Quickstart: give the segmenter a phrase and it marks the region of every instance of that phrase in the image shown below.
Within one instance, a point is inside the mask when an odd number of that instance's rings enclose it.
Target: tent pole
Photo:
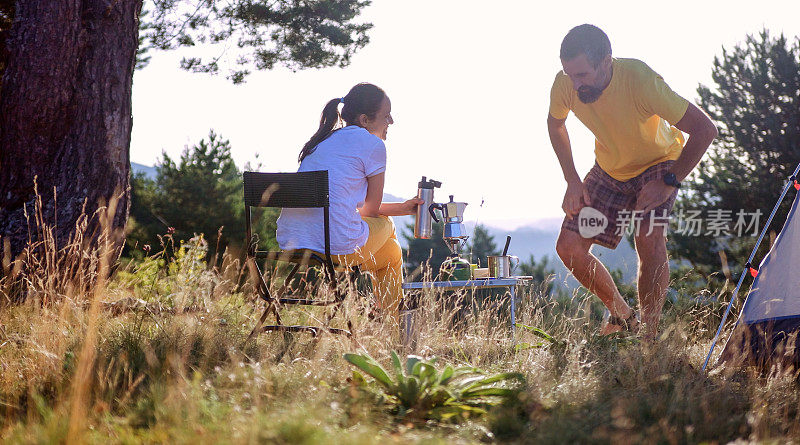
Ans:
[[[760,234],[758,239],[750,255],[746,264],[751,265],[754,257],[773,218],[789,189],[793,184],[800,170],[800,165],[799,163],[794,172],[784,186],[782,192]],[[731,309],[733,303],[748,271],[747,268],[743,270],[739,280],[728,304],[709,351],[702,368],[705,371],[714,350],[717,341]]]

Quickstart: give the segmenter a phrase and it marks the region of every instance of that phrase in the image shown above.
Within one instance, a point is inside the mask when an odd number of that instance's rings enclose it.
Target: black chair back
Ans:
[[[302,208],[329,207],[329,193],[328,170],[293,173],[243,172],[244,194],[244,201],[246,206],[263,207]]]
[[[329,182],[328,184],[328,170],[315,171],[287,173],[243,172],[243,178],[247,242],[249,246],[248,252],[254,253],[258,246],[252,246],[251,207],[311,208],[323,207],[323,228],[326,263],[332,274],[333,268],[330,250]]]

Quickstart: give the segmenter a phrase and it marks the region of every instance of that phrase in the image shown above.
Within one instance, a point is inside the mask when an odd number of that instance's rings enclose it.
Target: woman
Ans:
[[[351,266],[357,265],[363,271],[369,271],[373,273],[379,308],[396,322],[402,295],[402,254],[390,216],[415,214],[417,205],[423,201],[417,198],[400,203],[382,203],[386,164],[386,149],[384,143],[389,125],[393,123],[390,101],[382,89],[372,84],[360,83],[352,88],[345,97],[330,100],[323,110],[318,130],[304,146],[299,156],[300,171],[329,170],[331,252],[335,263]],[[277,221],[277,239],[281,249],[309,249],[324,253],[323,214],[321,209],[295,209],[285,208]],[[342,119],[346,126],[340,128]]]

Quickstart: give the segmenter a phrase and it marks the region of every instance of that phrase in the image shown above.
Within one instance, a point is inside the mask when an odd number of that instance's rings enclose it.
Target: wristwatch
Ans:
[[[676,187],[676,188],[680,189],[682,184],[677,179],[675,174],[671,172],[667,172],[663,177],[663,179],[664,183],[670,186]]]

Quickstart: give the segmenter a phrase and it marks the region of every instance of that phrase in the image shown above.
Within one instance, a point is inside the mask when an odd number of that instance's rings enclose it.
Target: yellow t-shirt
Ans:
[[[667,123],[674,125],[683,117],[688,107],[688,101],[671,90],[662,77],[643,62],[635,59],[615,59],[612,63],[613,71],[610,83],[596,102],[587,105],[580,101],[569,77],[562,71],[557,74],[551,92],[550,115],[558,119],[565,119],[570,111],[596,136],[595,153],[598,165],[611,176],[620,181],[626,181],[638,175],[651,166],[664,161],[678,159],[685,141],[681,131]]]

